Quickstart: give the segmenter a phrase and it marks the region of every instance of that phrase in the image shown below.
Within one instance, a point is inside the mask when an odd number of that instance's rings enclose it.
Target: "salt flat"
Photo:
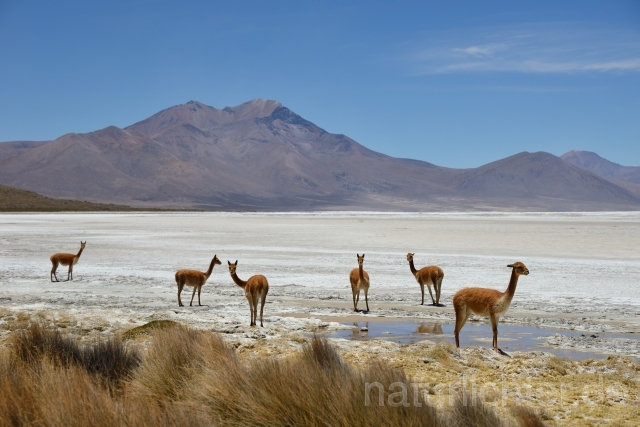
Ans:
[[[0,305],[11,310],[43,311],[57,317],[65,313],[102,323],[102,330],[114,330],[137,325],[154,318],[174,318],[212,328],[249,322],[248,305],[241,290],[231,281],[226,262],[238,260],[238,276],[245,279],[254,274],[265,274],[271,285],[264,318],[274,327],[286,329],[353,315],[348,273],[357,266],[356,253],[366,253],[364,268],[371,276],[370,313],[355,316],[414,317],[453,320],[451,298],[458,289],[475,285],[505,290],[511,273],[506,265],[518,260],[524,262],[532,273],[520,279],[511,309],[503,321],[590,331],[640,332],[640,213],[374,213],[106,213],[0,214]],[[180,268],[206,269],[215,253],[224,264],[216,267],[202,292],[203,307],[178,307],[174,274]],[[441,300],[446,307],[419,306],[420,292],[406,262],[406,252],[415,252],[416,267],[437,264],[445,271]],[[50,255],[56,252],[77,252],[81,240],[88,243],[79,263],[74,267],[74,281],[54,283],[49,282]],[[58,268],[58,278],[66,280],[66,266]],[[183,302],[188,303],[192,294],[189,287],[183,293]]]

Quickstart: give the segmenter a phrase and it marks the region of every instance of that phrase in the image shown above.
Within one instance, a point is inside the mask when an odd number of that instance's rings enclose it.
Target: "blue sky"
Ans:
[[[138,0],[116,1],[40,2],[0,0],[0,141],[53,139],[69,132],[87,132],[113,125],[125,127],[170,106],[194,100],[219,108],[236,105],[255,98],[274,99],[328,131],[345,134],[371,149],[398,157],[414,158],[449,167],[474,167],[523,151],[546,151],[558,155],[572,149],[590,150],[623,165],[640,165],[640,1],[467,1],[373,2],[227,1],[179,2]]]

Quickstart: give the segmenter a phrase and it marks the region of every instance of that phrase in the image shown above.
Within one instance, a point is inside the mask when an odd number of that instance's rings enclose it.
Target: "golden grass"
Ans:
[[[354,367],[345,362],[327,340],[316,336],[306,343],[298,354],[284,358],[260,358],[244,361],[238,358],[235,351],[217,335],[180,326],[154,329],[148,354],[140,358],[138,351],[122,343],[118,338],[82,346],[57,331],[35,325],[24,331],[14,332],[7,347],[0,352],[0,426],[145,426],[149,425],[296,426],[507,426],[518,420],[523,427],[543,425],[535,414],[523,409],[507,422],[500,419],[492,409],[479,402],[469,405],[461,396],[451,409],[437,409],[428,403],[417,389],[408,388],[406,401],[398,391],[402,384],[409,385],[411,380],[402,369],[394,368],[381,360],[374,360],[365,366]],[[366,405],[367,389],[371,400]],[[368,388],[374,382],[380,386]]]

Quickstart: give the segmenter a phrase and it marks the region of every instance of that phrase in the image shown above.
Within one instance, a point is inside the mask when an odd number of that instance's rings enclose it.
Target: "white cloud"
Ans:
[[[586,29],[566,24],[530,24],[517,27],[506,27],[433,35],[419,47],[412,43],[408,57],[414,73],[423,74],[486,72],[550,73],[607,72],[640,72],[640,33],[627,31]]]

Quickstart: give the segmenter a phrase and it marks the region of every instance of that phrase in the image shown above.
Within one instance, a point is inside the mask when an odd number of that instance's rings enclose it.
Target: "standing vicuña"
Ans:
[[[185,269],[181,269],[175,273],[175,278],[178,288],[178,300],[179,306],[183,306],[181,299],[181,293],[185,285],[193,287],[193,292],[190,304],[191,307],[197,289],[198,295],[198,305],[201,306],[200,299],[201,289],[212,273],[215,264],[220,266],[221,262],[215,254],[206,273],[197,270]]]
[[[424,285],[426,284],[428,288],[434,306],[438,306],[441,292],[441,286],[444,275],[442,269],[436,266],[428,266],[416,271],[414,264],[413,257],[416,253],[408,253],[407,258],[411,271],[421,288],[422,300],[421,305],[424,305]],[[431,287],[432,283],[433,284],[436,297],[434,298]]]
[[[506,313],[510,305],[516,289],[518,278],[521,275],[528,275],[529,271],[525,265],[519,261],[506,267],[512,268],[511,278],[507,289],[504,293],[497,290],[484,288],[466,288],[459,291],[454,295],[453,302],[456,315],[456,324],[454,334],[455,335],[456,347],[459,347],[459,333],[462,328],[468,319],[472,312],[479,315],[489,316],[493,331],[493,347],[496,352],[503,353],[498,347],[497,340],[497,327],[500,316]]]
[[[352,291],[354,309],[357,313],[357,305],[359,301],[360,290],[364,290],[367,312],[369,312],[368,299],[368,292],[370,283],[369,279],[369,275],[363,270],[363,265],[365,254],[361,255],[357,254],[358,263],[359,267],[354,269],[350,272],[350,280]]]
[[[261,301],[260,313],[261,323],[261,327],[263,327],[263,311],[269,287],[268,282],[266,277],[262,275],[256,275],[252,276],[246,281],[239,279],[236,272],[238,261],[233,264],[228,261],[230,275],[233,281],[245,291],[245,295],[249,303],[251,320],[250,321],[250,326],[257,325],[257,310],[258,300]]]
[[[86,243],[81,241],[81,246],[79,251],[77,254],[63,253],[57,253],[51,256],[50,260],[52,264],[52,269],[50,274],[50,278],[53,283],[54,276],[57,283],[58,281],[56,272],[58,265],[69,266],[68,271],[68,281],[73,279],[72,273],[73,269],[73,265],[77,264],[82,253],[85,247]]]

